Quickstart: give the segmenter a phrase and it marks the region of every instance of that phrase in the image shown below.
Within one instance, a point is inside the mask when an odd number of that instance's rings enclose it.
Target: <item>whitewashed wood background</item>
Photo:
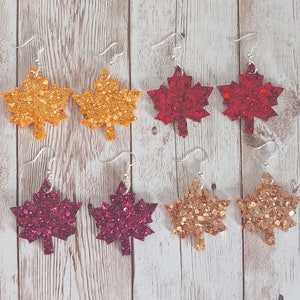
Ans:
[[[76,103],[70,99],[66,112],[71,118],[56,127],[46,125],[47,137],[45,141],[34,141],[33,128],[19,129],[7,122],[10,117],[5,103],[1,100],[0,171],[0,299],[109,299],[164,300],[273,299],[300,300],[300,283],[299,224],[287,233],[276,231],[276,247],[267,247],[262,240],[262,236],[242,231],[240,213],[235,200],[252,191],[261,179],[262,163],[253,147],[271,139],[279,145],[280,158],[272,161],[271,172],[277,182],[289,190],[292,179],[300,180],[299,168],[300,58],[300,2],[296,0],[155,0],[151,1],[65,0],[0,0],[0,92],[10,91],[26,77],[34,62],[39,42],[35,41],[18,50],[14,47],[36,34],[44,38],[47,46],[42,59],[43,74],[62,87],[71,87],[75,93],[81,93],[91,87],[103,68],[108,66],[111,52],[101,57],[90,55],[90,48],[101,52],[114,40],[125,44],[125,54],[115,65],[115,75],[123,84],[142,91],[136,112],[138,119],[131,128],[117,127],[118,141],[106,143],[103,129],[93,131],[81,125],[82,116]],[[25,162],[33,158],[44,145],[51,145],[57,151],[57,159],[54,165],[54,183],[64,196],[84,203],[77,220],[78,233],[66,242],[55,239],[55,255],[44,256],[40,242],[31,243],[16,238],[16,220],[8,208],[21,204],[38,190],[46,171],[46,154],[42,155],[35,164],[23,166]],[[126,157],[113,164],[100,163],[124,150],[131,150],[137,156],[137,163],[132,172],[133,189],[139,199],[160,203],[151,226],[155,233],[142,242],[134,241],[133,254],[122,258],[118,242],[110,245],[94,238],[98,231],[88,212],[87,205],[99,206],[114,192],[124,171]],[[198,146],[205,148],[209,156],[209,162],[202,166],[208,187],[215,183],[217,195],[222,199],[233,199],[225,223],[229,229],[216,237],[206,235],[206,251],[196,253],[192,239],[181,240],[170,232],[172,227],[163,205],[181,197],[200,167],[196,154],[188,161],[176,164],[172,157],[181,157],[187,151]],[[149,47],[174,32],[185,33],[185,47],[180,58],[185,71],[197,82],[214,87],[207,109],[212,115],[200,123],[188,122],[189,136],[181,139],[174,125],[167,126],[154,119],[156,112],[146,91],[157,88],[174,72],[171,57],[172,41],[153,50]],[[238,79],[238,74],[245,71],[246,55],[253,39],[236,45],[228,40],[253,31],[257,32],[261,41],[253,55],[259,72],[265,75],[265,80],[285,88],[276,109],[280,116],[265,123],[256,121],[254,137],[244,137],[241,122],[232,122],[222,114],[225,108],[216,86],[226,84]],[[298,214],[294,220],[300,223]]]

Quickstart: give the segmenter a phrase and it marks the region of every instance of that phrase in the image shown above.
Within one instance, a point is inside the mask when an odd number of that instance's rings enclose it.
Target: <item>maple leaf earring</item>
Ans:
[[[175,225],[173,232],[181,238],[186,238],[194,235],[196,244],[196,250],[205,250],[204,232],[215,235],[225,230],[226,226],[221,222],[225,217],[226,210],[230,203],[230,200],[220,200],[214,195],[210,196],[211,193],[208,189],[204,188],[203,179],[203,172],[199,171],[200,180],[197,178],[194,179],[191,185],[184,195],[184,200],[179,199],[175,202],[165,206],[171,218],[171,223]],[[182,162],[188,159],[197,149],[204,153],[205,156],[202,163],[208,160],[208,156],[206,152],[203,148],[195,148],[184,157],[176,160]]]
[[[116,193],[110,196],[111,204],[103,203],[101,207],[97,208],[89,208],[90,215],[96,220],[96,225],[101,231],[96,238],[106,241],[108,244],[117,240],[121,240],[122,255],[130,255],[131,251],[130,240],[132,237],[143,241],[145,237],[153,233],[153,232],[147,225],[152,222],[151,216],[157,206],[157,203],[147,203],[142,199],[135,203],[135,194],[130,191],[130,170],[134,163],[130,163],[123,177],[123,179],[117,188]],[[115,161],[125,154],[131,154],[135,162],[135,157],[131,152],[125,151],[112,160],[103,162],[110,163]]]
[[[34,159],[26,164],[30,164],[35,162],[43,151],[48,150],[52,153],[52,157],[48,159],[47,177],[42,184],[38,193],[33,194],[32,198],[33,202],[25,201],[24,205],[16,207],[12,207],[11,210],[17,218],[17,224],[24,229],[17,237],[26,239],[31,243],[39,239],[43,239],[44,254],[50,254],[54,253],[53,237],[65,240],[71,235],[75,233],[76,229],[73,225],[76,221],[76,214],[82,204],[78,202],[71,202],[67,199],[60,201],[59,191],[53,191],[53,186],[51,164],[56,158],[55,157],[54,148],[47,146],[42,149]]]
[[[168,78],[169,87],[162,85],[156,90],[152,90],[147,92],[153,101],[155,109],[159,110],[159,114],[155,118],[167,124],[168,124],[176,120],[178,123],[179,136],[185,137],[188,135],[187,118],[200,123],[202,119],[210,115],[203,107],[208,105],[208,98],[212,91],[212,87],[201,86],[199,82],[192,86],[192,77],[186,75],[182,67],[177,60],[177,52],[181,49],[184,39],[182,35],[178,33],[174,33],[158,44],[151,47],[153,48],[162,45],[170,39],[178,36],[181,43],[173,48],[173,53],[172,57],[174,62],[175,70],[173,76]]]
[[[101,74],[99,80],[94,82],[95,93],[88,89],[85,93],[71,96],[80,107],[80,111],[85,117],[81,123],[93,129],[95,129],[106,125],[106,140],[113,141],[117,139],[115,129],[115,124],[119,124],[127,127],[138,118],[131,112],[136,109],[136,103],[142,92],[135,90],[130,90],[124,86],[120,91],[119,88],[119,81],[112,79],[112,72],[104,68]],[[111,69],[113,67],[117,58],[123,55],[124,49],[123,45],[119,42],[114,42],[105,50],[101,54],[92,53],[95,55],[99,55],[101,56],[108,52],[111,48],[115,48],[116,50],[110,62]],[[122,49],[118,53],[118,48]]]
[[[297,224],[292,218],[296,213],[296,210],[300,200],[300,197],[289,195],[288,192],[284,191],[282,187],[273,183],[273,178],[268,171],[269,162],[271,158],[278,155],[278,145],[272,141],[270,141],[257,148],[259,150],[271,144],[276,146],[276,150],[272,152],[270,151],[269,155],[264,164],[264,171],[262,175],[262,184],[256,187],[255,191],[255,195],[250,194],[246,197],[237,201],[242,213],[243,223],[244,228],[252,232],[263,232],[265,236],[264,242],[268,245],[275,245],[275,237],[274,230],[275,228],[286,231]]]
[[[284,88],[274,86],[270,83],[263,84],[264,76],[259,74],[253,61],[253,52],[259,43],[258,35],[255,33],[250,33],[238,39],[232,41],[238,42],[251,36],[256,36],[258,42],[249,51],[247,56],[248,58],[247,69],[245,73],[239,75],[240,83],[233,82],[229,85],[223,85],[218,87],[224,99],[223,103],[229,107],[223,113],[232,119],[233,121],[244,118],[245,122],[244,132],[251,135],[254,131],[254,117],[267,121],[271,117],[277,116],[277,114],[271,107],[277,105],[277,99],[282,92]]]
[[[67,101],[72,91],[70,88],[60,88],[56,85],[49,87],[49,79],[44,77],[43,76],[41,70],[41,55],[45,48],[43,45],[37,52],[37,57],[35,61],[36,65],[33,66],[28,76],[22,83],[23,89],[17,87],[11,92],[3,93],[1,96],[7,104],[9,112],[13,113],[14,115],[9,122],[18,125],[22,128],[34,124],[35,138],[39,140],[44,139],[46,136],[44,127],[46,122],[57,126],[59,122],[67,118],[67,116],[63,111],[67,106]],[[34,39],[43,39],[38,36],[34,36],[17,48],[21,48],[25,46]]]

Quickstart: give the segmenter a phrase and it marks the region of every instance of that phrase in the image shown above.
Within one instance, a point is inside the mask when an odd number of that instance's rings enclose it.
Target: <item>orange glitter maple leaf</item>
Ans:
[[[264,173],[262,179],[262,184],[256,188],[256,195],[252,195],[250,194],[246,197],[237,201],[242,213],[242,217],[244,221],[243,227],[252,232],[265,232],[265,243],[269,245],[274,245],[275,241],[274,228],[282,230],[286,232],[290,228],[296,225],[296,223],[291,217],[296,214],[296,210],[300,200],[300,197],[289,195],[289,193],[283,190],[281,186],[274,184],[272,176],[268,173]]]
[[[180,199],[173,203],[165,206],[171,218],[171,222],[176,226],[173,231],[177,235],[182,238],[186,238],[192,235],[194,235],[196,243],[196,250],[205,250],[204,232],[215,235],[225,230],[226,226],[221,222],[225,217],[226,210],[230,203],[230,200],[220,200],[215,196],[210,197],[210,191],[207,189],[201,189],[200,181],[196,178],[195,178],[192,183],[187,192],[185,192],[184,201]]]
[[[66,119],[67,115],[62,110],[68,106],[66,102],[72,91],[70,88],[59,88],[56,84],[49,88],[49,79],[42,76],[37,70],[35,65],[31,70],[28,76],[22,83],[23,89],[17,87],[11,92],[1,94],[1,96],[5,101],[7,103],[9,112],[13,113],[14,115],[10,120],[11,123],[18,125],[22,128],[34,124],[35,134],[35,138],[39,140],[44,139],[46,135],[44,127],[45,122],[49,123],[53,125],[58,125],[60,121]]]
[[[111,141],[116,140],[116,136],[114,124],[119,124],[124,126],[128,126],[137,119],[132,110],[136,109],[136,103],[142,92],[135,90],[130,90],[124,86],[120,91],[119,88],[119,81],[111,79],[109,71],[105,69],[101,73],[99,80],[94,82],[95,93],[88,89],[84,94],[74,95],[72,97],[81,108],[81,113],[85,115],[85,119],[81,123],[94,129],[106,125],[106,140]]]

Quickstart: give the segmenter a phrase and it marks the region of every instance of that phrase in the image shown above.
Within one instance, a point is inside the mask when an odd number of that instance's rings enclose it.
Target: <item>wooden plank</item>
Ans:
[[[100,206],[103,201],[109,201],[109,194],[114,193],[122,175],[122,161],[111,165],[100,164],[100,159],[105,160],[130,147],[130,129],[121,127],[117,128],[118,141],[106,143],[103,128],[94,131],[80,124],[83,117],[74,101],[70,99],[66,112],[70,117],[67,121],[63,121],[58,127],[46,126],[47,138],[43,141],[34,141],[32,128],[19,131],[20,193],[20,203],[38,189],[45,174],[46,153],[33,165],[23,167],[23,162],[34,157],[43,145],[50,145],[56,149],[57,159],[54,165],[54,185],[71,200],[83,202],[83,206],[77,216],[77,226],[78,234],[69,238],[67,242],[55,239],[55,255],[44,256],[40,243],[28,244],[25,240],[20,241],[20,299],[131,299],[131,293],[131,257],[121,257],[119,245],[107,245],[103,242],[95,239],[97,232],[94,222],[89,215],[87,207],[89,203],[96,207]],[[25,0],[20,2],[19,43],[36,34],[42,36],[47,47],[42,60],[43,73],[53,82],[62,87],[73,87],[75,94],[82,93],[88,88],[94,89],[92,83],[98,78],[103,67],[109,66],[111,52],[101,58],[91,55],[90,50],[102,51],[111,43],[117,40],[125,44],[125,55],[117,62],[114,75],[121,80],[121,85],[129,83],[127,47],[128,5],[127,1],[119,1],[118,6],[109,1],[59,1]],[[19,79],[25,78],[34,62],[36,50],[41,45],[35,42],[20,50],[19,69]]]
[[[277,182],[289,190],[291,179],[298,179],[299,121],[295,118],[300,114],[299,95],[299,57],[300,39],[298,34],[300,5],[296,0],[238,1],[230,0],[220,9],[219,1],[119,1],[117,6],[109,1],[61,1],[21,0],[19,4],[19,45],[35,34],[44,37],[47,48],[42,57],[43,74],[62,87],[73,87],[75,94],[84,92],[98,77],[102,68],[108,66],[111,52],[102,57],[91,56],[90,50],[101,51],[113,41],[122,41],[125,45],[125,55],[117,62],[113,73],[122,83],[143,91],[136,113],[138,120],[132,126],[132,136],[127,128],[117,127],[118,142],[106,142],[103,129],[93,131],[79,124],[82,119],[78,106],[70,99],[66,112],[71,118],[56,127],[46,125],[47,137],[45,141],[34,141],[32,128],[17,129],[6,121],[11,117],[4,102],[0,103],[3,119],[0,140],[0,299],[35,299],[277,299],[281,293],[285,299],[297,300],[300,291],[299,216],[295,218],[299,224],[286,233],[277,230],[275,248],[264,245],[261,236],[244,231],[243,245],[240,215],[235,199],[239,199],[241,186],[246,197],[260,182],[261,162],[254,147],[272,139],[279,145],[280,157],[271,161],[271,172]],[[78,234],[69,238],[67,242],[55,239],[55,255],[45,257],[40,243],[28,244],[27,240],[20,240],[18,253],[14,216],[9,212],[9,207],[22,203],[37,191],[46,173],[47,153],[43,153],[36,163],[29,165],[23,164],[34,157],[44,145],[51,145],[57,151],[57,160],[54,164],[54,184],[64,197],[84,203],[77,220]],[[110,246],[94,238],[98,232],[88,212],[88,203],[97,208],[115,191],[128,160],[126,156],[112,164],[100,163],[131,147],[132,137],[132,150],[138,159],[133,171],[133,189],[137,199],[160,203],[150,227],[156,232],[143,242],[134,241],[133,257],[122,257],[118,242]],[[266,123],[256,120],[256,133],[250,138],[242,134],[242,145],[240,145],[240,122],[232,122],[222,114],[225,108],[216,86],[238,80],[238,50],[240,46],[240,69],[244,71],[247,51],[253,40],[245,40],[239,46],[226,40],[238,36],[238,16],[241,34],[253,31],[259,32],[260,44],[253,54],[259,73],[266,75],[264,80],[286,88],[275,109],[280,115]],[[193,82],[214,87],[207,109],[212,115],[199,124],[188,120],[189,136],[184,139],[179,137],[174,125],[166,125],[154,119],[157,113],[145,91],[158,88],[174,72],[171,57],[172,41],[153,50],[150,46],[176,31],[185,33],[185,50],[179,59],[187,73],[193,77]],[[207,187],[216,184],[216,194],[222,199],[233,199],[224,222],[229,229],[216,237],[205,235],[206,251],[196,253],[192,239],[182,241],[171,233],[172,226],[163,205],[181,198],[200,168],[204,173]],[[41,46],[40,41],[34,41],[18,51],[17,64],[15,54],[17,1],[0,1],[2,26],[0,27],[1,93],[15,87],[16,65],[19,87],[35,61],[36,49]],[[210,162],[200,166],[199,153],[193,154],[190,160],[176,164],[171,157],[179,157],[201,145],[208,153]],[[242,265],[243,247],[244,251],[244,283]],[[240,146],[243,152],[243,166],[241,162]],[[15,193],[19,181],[19,196]],[[18,277],[18,254],[20,272]]]
[[[16,205],[17,198],[16,155],[16,131],[13,125],[7,122],[10,118],[10,113],[8,112],[6,103],[1,99],[0,103],[1,119],[2,119],[0,141],[0,235],[0,299],[16,299],[18,295],[18,262],[16,232],[15,219],[9,208]],[[16,17],[17,5],[16,1],[2,1],[0,3],[1,8],[0,15],[2,25],[0,28],[0,42],[1,40],[0,55],[1,64],[0,75],[1,79],[0,86],[1,93],[13,88],[16,83],[16,57],[15,52],[16,28]]]
[[[220,2],[215,0],[211,1],[178,1],[177,8],[177,32],[185,32],[186,38],[185,49],[182,59],[182,65],[187,74],[193,76],[193,83],[200,82],[201,85],[214,87],[213,91],[208,100],[209,104],[206,108],[211,115],[199,123],[188,120],[189,135],[185,138],[181,138],[176,132],[176,152],[178,158],[183,157],[191,150],[201,146],[208,153],[209,161],[201,165],[204,154],[198,151],[194,153],[185,161],[177,164],[178,190],[181,199],[200,170],[204,173],[205,186],[211,190],[214,183],[216,187],[214,193],[221,199],[229,199],[233,200],[227,211],[227,218],[222,222],[227,226],[227,230],[216,236],[205,234],[205,240],[206,246],[204,251],[196,252],[194,240],[189,238],[181,241],[181,258],[182,272],[181,299],[242,299],[243,294],[242,277],[243,266],[242,249],[242,237],[238,209],[234,200],[240,196],[240,127],[238,122],[234,123],[221,113],[225,110],[222,97],[216,86],[226,84],[237,78],[239,65],[236,46],[227,40],[231,37],[236,36],[237,30],[237,5],[236,1],[228,1],[220,10]]]
[[[254,60],[259,73],[265,75],[265,82],[269,81],[274,85],[286,88],[278,100],[279,104],[275,109],[279,115],[266,123],[255,121],[256,134],[250,138],[243,137],[243,187],[245,197],[248,193],[253,193],[255,186],[259,184],[261,179],[259,175],[262,170],[262,166],[257,153],[252,147],[258,146],[269,140],[275,141],[279,146],[279,158],[271,161],[270,171],[275,181],[291,192],[290,184],[292,179],[299,179],[299,167],[297,163],[299,152],[299,125],[295,116],[299,115],[299,93],[297,96],[297,83],[299,83],[299,58],[296,53],[299,53],[300,41],[299,35],[295,33],[300,24],[299,15],[300,8],[298,2],[293,0],[283,1],[279,0],[271,1],[240,1],[241,35],[253,31],[258,33],[260,42],[254,53]],[[286,299],[298,299],[300,291],[299,218],[298,216],[298,225],[285,233],[275,229],[276,245],[271,247],[264,244],[262,236],[245,231],[245,299],[279,299],[280,294]],[[249,46],[254,42],[250,40],[241,45],[241,71],[245,71],[245,55]]]
[[[156,233],[146,238],[144,242],[134,241],[134,274],[133,291],[134,299],[178,299],[181,287],[180,246],[179,241],[170,232],[169,220],[163,205],[169,202],[177,196],[175,163],[171,159],[175,154],[175,141],[173,125],[166,126],[161,122],[154,119],[157,113],[153,107],[153,103],[145,91],[158,88],[163,83],[167,83],[167,76],[171,75],[174,70],[170,52],[171,41],[163,46],[152,49],[151,46],[159,42],[175,31],[176,1],[170,0],[166,1],[130,1],[131,15],[131,76],[132,88],[140,88],[143,92],[142,96],[138,103],[138,108],[137,112],[138,120],[132,127],[132,151],[137,157],[137,162],[133,170],[133,188],[137,195],[137,199],[142,198],[146,201],[159,204],[153,216],[153,223],[149,225]]]

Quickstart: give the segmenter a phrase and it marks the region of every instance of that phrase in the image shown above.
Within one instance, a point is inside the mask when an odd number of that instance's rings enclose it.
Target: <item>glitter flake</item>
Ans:
[[[121,182],[117,189],[116,194],[110,196],[111,205],[104,203],[100,208],[90,209],[91,216],[95,219],[97,228],[101,230],[97,238],[106,241],[107,243],[111,243],[117,240],[121,240],[122,255],[130,255],[130,237],[132,237],[143,241],[145,237],[153,233],[151,229],[147,227],[147,224],[152,222],[151,216],[157,206],[155,203],[145,203],[142,199],[135,204],[135,194],[130,192],[124,195],[121,193],[126,191],[126,186]]]
[[[268,173],[264,173],[263,176],[262,184],[256,188],[256,195],[249,194],[246,198],[238,200],[238,204],[242,212],[242,217],[244,221],[243,227],[252,232],[265,232],[265,243],[269,245],[275,245],[274,227],[275,228],[282,230],[286,232],[290,228],[296,225],[296,222],[290,217],[296,214],[296,210],[300,200],[300,197],[293,196],[282,190],[282,187],[273,183],[273,177]]]
[[[49,79],[43,77],[41,73],[37,73],[37,68],[33,67],[28,76],[22,83],[23,87],[23,91],[17,87],[11,92],[2,94],[1,96],[7,103],[9,112],[13,113],[14,115],[10,120],[11,123],[19,125],[21,128],[34,124],[35,134],[35,138],[39,140],[44,139],[46,136],[44,128],[44,123],[46,122],[54,125],[58,125],[60,121],[66,119],[67,115],[62,110],[67,107],[67,101],[72,91],[70,88],[59,88],[56,84],[49,88]]]
[[[263,84],[264,76],[257,73],[253,64],[250,64],[244,74],[240,74],[240,83],[233,82],[229,85],[218,86],[219,89],[224,99],[223,103],[228,105],[228,109],[224,111],[224,114],[230,117],[234,121],[245,117],[245,125],[244,132],[251,135],[254,131],[254,116],[265,121],[272,117],[277,116],[277,114],[271,107],[277,105],[277,99],[282,92],[284,88],[274,86],[270,83]]]
[[[190,119],[197,122],[201,122],[202,118],[206,117],[210,115],[207,111],[202,108],[208,104],[208,98],[212,91],[212,87],[201,86],[200,83],[196,83],[192,88],[192,77],[185,74],[180,68],[176,68],[173,76],[168,78],[169,89],[161,84],[160,89],[148,91],[149,95],[153,101],[156,109],[161,112],[155,118],[168,124],[176,120],[178,121],[178,130],[180,136],[185,137],[188,135],[187,123],[186,118]]]
[[[195,178],[192,183],[189,189],[185,194],[184,201],[180,199],[173,203],[165,206],[171,218],[171,222],[175,225],[173,232],[182,238],[186,238],[190,236],[194,235],[196,244],[196,250],[205,250],[204,232],[215,235],[225,230],[226,226],[220,221],[226,218],[225,214],[226,210],[230,203],[230,200],[220,200],[215,196],[210,197],[210,193],[208,189],[201,189],[200,181]]]
[[[71,225],[77,221],[75,216],[82,204],[77,202],[70,202],[67,198],[60,202],[59,191],[52,191],[47,193],[50,187],[49,181],[45,180],[42,185],[38,193],[33,195],[33,202],[26,201],[23,206],[15,207],[11,208],[12,211],[17,218],[17,224],[24,228],[18,237],[26,239],[31,243],[41,238],[43,239],[44,254],[52,254],[54,250],[52,237],[56,237],[65,240],[71,235],[75,233],[76,229]]]
[[[130,90],[125,87],[119,91],[119,81],[111,79],[109,71],[104,68],[99,80],[94,83],[95,94],[90,90],[88,90],[83,94],[71,96],[81,108],[81,113],[85,115],[85,119],[81,123],[93,129],[106,125],[106,140],[111,141],[116,140],[116,136],[114,124],[119,124],[127,127],[138,118],[131,112],[136,109],[136,103],[142,92],[135,90]]]

